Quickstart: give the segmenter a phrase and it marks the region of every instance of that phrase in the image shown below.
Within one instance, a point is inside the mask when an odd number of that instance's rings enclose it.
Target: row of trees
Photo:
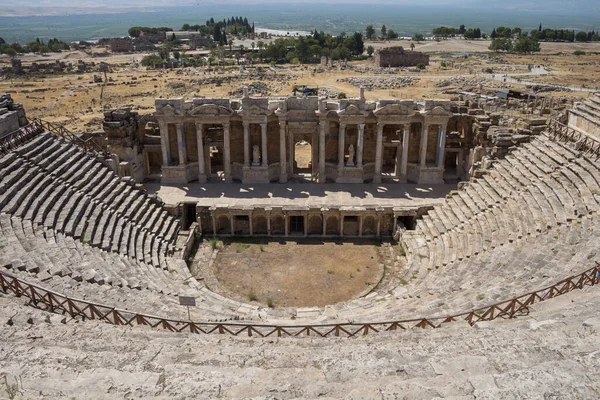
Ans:
[[[362,55],[365,49],[363,36],[360,32],[356,32],[348,37],[344,32],[335,37],[322,31],[315,30],[310,36],[279,38],[267,45],[260,41],[258,43],[258,55],[261,60],[265,60],[273,62],[293,62],[297,60],[303,63],[314,63],[320,61],[321,56],[326,56],[335,60],[344,59],[351,59]]]
[[[539,28],[531,31],[528,34],[518,27],[512,28],[501,26],[494,28],[490,36],[492,39],[501,38],[521,38],[524,34],[529,36],[538,41],[580,42],[599,41],[600,39],[598,32],[592,31],[587,32],[583,31],[576,32],[572,30],[543,28],[541,24],[540,24]]]
[[[4,39],[0,37],[0,54],[6,54],[12,57],[16,56],[17,54],[28,53],[41,53],[43,54],[51,52],[59,52],[65,50],[69,50],[70,48],[69,44],[60,40],[55,38],[51,39],[46,43],[38,38],[35,41],[29,42],[23,46],[17,42],[10,44],[6,43]]]
[[[479,27],[466,29],[466,27],[463,23],[459,28],[442,26],[433,29],[432,34],[437,37],[445,37],[443,38],[453,37],[459,35],[463,35],[467,39],[478,39],[486,36],[481,32],[481,29]]]
[[[135,27],[131,27],[128,31],[129,36],[133,38],[139,38],[142,32],[155,34],[161,32],[166,32],[171,31],[173,30],[169,27],[149,27],[133,26]]]
[[[511,38],[501,37],[492,39],[489,49],[495,51],[517,52],[518,53],[528,54],[540,51],[540,45],[539,41],[535,38],[527,34],[523,34],[519,37],[509,37]]]
[[[366,27],[366,39],[371,40],[379,38],[382,40],[392,40],[398,38],[398,34],[394,31],[392,29],[388,29],[384,23],[380,29],[380,35],[378,36],[375,29],[372,24]]]

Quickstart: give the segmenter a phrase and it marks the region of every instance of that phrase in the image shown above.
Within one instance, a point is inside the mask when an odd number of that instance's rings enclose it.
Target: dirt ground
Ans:
[[[219,251],[212,268],[218,287],[211,289],[238,300],[246,302],[257,302],[270,307],[320,307],[345,301],[363,295],[376,286],[383,274],[381,247],[371,240],[344,241],[343,242],[307,240],[281,242],[273,241],[255,241],[251,243],[244,241],[226,241],[223,249]]]
[[[223,71],[208,72],[203,68],[188,68],[173,70],[147,70],[138,64],[144,54],[113,55],[105,49],[95,49],[93,54],[80,51],[56,53],[47,56],[27,55],[22,58],[23,64],[60,60],[76,63],[78,59],[98,64],[101,60],[109,63],[113,71],[108,74],[109,83],[94,83],[93,75],[100,73],[31,75],[0,80],[0,92],[9,92],[16,101],[24,104],[28,115],[61,123],[75,132],[88,132],[101,129],[104,109],[129,107],[143,114],[153,112],[155,97],[229,97],[230,93],[258,80],[247,74],[241,75],[237,66]],[[600,43],[541,43],[541,54],[528,55],[500,54],[490,57],[480,52],[487,52],[488,41],[447,40],[438,42],[430,41],[417,44],[415,50],[426,51],[431,57],[431,65],[423,72],[402,72],[399,76],[416,77],[420,80],[411,86],[393,89],[367,89],[365,96],[370,100],[385,98],[421,99],[425,98],[452,99],[456,90],[494,90],[500,82],[474,75],[491,68],[495,73],[522,74],[522,78],[533,82],[593,87],[600,87]],[[350,68],[344,70],[319,68],[315,71],[315,65],[285,65],[276,72],[267,72],[268,79],[261,80],[269,86],[268,96],[290,96],[294,85],[301,84],[343,92],[349,97],[358,97],[359,88],[338,79],[356,77],[377,77],[386,78],[391,75],[375,75]],[[456,77],[463,77],[478,81],[477,85],[440,86],[438,82]],[[527,76],[527,65],[543,65],[550,73],[540,76]],[[556,91],[543,94],[552,96],[587,97],[585,92]],[[377,47],[400,45],[410,49],[410,41],[365,43]],[[373,64],[369,60],[350,63],[356,68],[368,67]],[[0,54],[0,67],[10,66],[10,58]],[[517,89],[525,89],[525,84],[513,83],[507,86]],[[223,80],[221,84],[205,82],[206,78]],[[584,50],[588,55],[574,56],[574,50]],[[254,65],[268,70],[268,65]],[[444,61],[448,67],[442,67]]]

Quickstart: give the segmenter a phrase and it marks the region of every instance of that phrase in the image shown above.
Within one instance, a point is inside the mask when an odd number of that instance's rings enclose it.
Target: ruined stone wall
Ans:
[[[0,135],[18,130],[19,128],[28,124],[28,121],[26,117],[25,112],[21,104],[14,102],[10,95],[11,94],[0,94]]]
[[[376,66],[381,68],[392,67],[406,67],[415,66],[421,62],[425,65],[429,65],[429,55],[420,52],[406,51],[401,47],[389,47],[376,51],[374,61]]]
[[[133,41],[129,38],[112,38],[110,41],[110,45],[112,53],[117,52],[132,52],[134,49]]]

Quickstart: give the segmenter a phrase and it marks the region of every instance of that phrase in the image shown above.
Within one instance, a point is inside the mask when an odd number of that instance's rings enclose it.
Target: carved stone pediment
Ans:
[[[417,111],[408,107],[404,105],[398,104],[389,104],[385,106],[377,109],[373,113],[376,117],[387,116],[393,116],[410,117],[416,115]]]
[[[273,111],[268,109],[269,108],[264,108],[257,105],[248,105],[250,106],[245,106],[237,113],[240,115],[248,117],[251,116],[261,116],[270,115],[274,112]]]
[[[338,115],[346,117],[357,116],[363,117],[366,116],[366,113],[360,110],[357,106],[353,105],[350,105],[343,110],[338,112]]]
[[[232,116],[233,111],[225,107],[212,104],[206,104],[193,108],[189,113],[190,116]]]
[[[432,109],[424,113],[425,116],[430,117],[436,117],[449,118],[453,116],[453,113],[450,112],[446,110],[442,107],[441,106],[437,106]]]
[[[176,108],[168,104],[163,107],[157,110],[156,113],[157,115],[172,116],[178,115],[180,113],[178,113]]]

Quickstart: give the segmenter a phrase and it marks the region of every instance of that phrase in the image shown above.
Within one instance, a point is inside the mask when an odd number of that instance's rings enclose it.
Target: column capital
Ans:
[[[263,127],[266,128],[267,126],[267,122],[261,122],[260,125],[262,129]]]
[[[243,127],[247,129],[249,127],[250,123],[249,121],[245,120],[242,121]]]
[[[203,127],[204,123],[200,121],[195,121],[195,125],[197,129],[201,129]]]
[[[359,125],[358,123],[358,128],[362,130],[364,130],[364,129],[366,125],[365,123],[360,123]]]
[[[227,122],[222,124],[224,130],[225,130],[229,131],[230,129],[230,122]]]
[[[339,127],[340,125],[340,129],[345,129],[347,125],[348,124],[344,122],[340,122]]]

